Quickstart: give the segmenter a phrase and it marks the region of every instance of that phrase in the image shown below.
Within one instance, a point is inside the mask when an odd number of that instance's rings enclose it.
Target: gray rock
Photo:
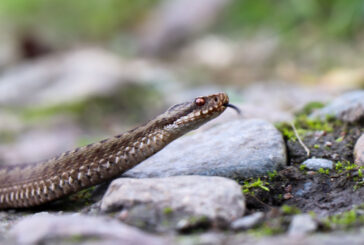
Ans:
[[[242,106],[243,116],[251,118],[253,117],[260,118],[273,122],[279,122],[290,121],[295,118],[294,113],[304,108],[304,106],[313,101],[317,102],[326,103],[332,99],[332,95],[326,92],[318,91],[315,89],[277,80],[273,80],[275,81],[255,83],[249,86],[242,92],[242,96],[244,103]]]
[[[354,148],[354,155],[355,163],[360,166],[364,166],[364,134],[362,134],[357,141]]]
[[[139,39],[142,53],[149,55],[163,55],[176,48],[197,34],[204,31],[212,25],[217,19],[219,15],[232,0],[173,0],[171,1],[163,1],[146,21],[142,29]],[[189,10],[187,11],[180,11],[182,10]]]
[[[311,192],[311,189],[313,185],[314,184],[310,181],[303,183],[303,188],[298,190],[294,193],[294,196],[301,197]]]
[[[105,51],[94,49],[85,49],[57,55],[48,56],[29,63],[25,62],[6,71],[0,77],[0,105],[26,105],[30,104],[35,105],[51,105],[68,102],[78,101],[91,95],[99,95],[116,88],[115,87],[118,83],[123,82],[123,73],[121,72],[122,62],[118,57],[110,54]]]
[[[306,160],[300,165],[305,165],[308,169],[315,170],[319,170],[320,168],[327,169],[333,169],[333,161],[327,159],[317,158],[311,158]]]
[[[123,176],[128,177],[142,178],[147,177],[161,177],[179,175],[198,175],[221,176],[233,178],[242,178],[263,175],[283,167],[286,165],[286,151],[283,139],[279,131],[271,124],[263,120],[255,119],[248,120],[237,120],[219,125],[204,131],[189,135],[178,139],[169,145],[160,152],[142,162],[142,163],[124,174]]]
[[[109,187],[101,202],[101,211],[108,212],[123,209],[119,217],[126,222],[135,224],[135,220],[156,223],[157,225],[162,221],[157,218],[163,216],[169,216],[168,221],[172,222],[172,226],[177,227],[178,222],[181,229],[189,224],[182,225],[184,219],[193,219],[195,223],[197,219],[215,221],[227,223],[232,221],[240,217],[244,214],[245,206],[245,200],[240,187],[235,181],[220,177],[194,176],[174,176],[174,177],[143,179],[120,178],[113,181]]]
[[[235,230],[243,230],[252,228],[261,223],[264,217],[264,213],[262,212],[257,212],[255,213],[236,220],[231,224],[231,228]]]
[[[301,235],[306,234],[312,232],[316,230],[318,226],[317,222],[313,220],[311,216],[308,214],[300,214],[294,216],[289,227],[288,234],[291,235]]]
[[[29,216],[22,219],[13,226],[9,233],[9,239],[17,244],[41,244],[56,243],[58,244],[64,242],[90,244],[88,243],[101,244],[151,244],[156,245],[169,243],[155,236],[147,234],[133,227],[128,226],[117,221],[102,217],[93,217],[77,214],[71,214],[57,215],[45,213],[39,213],[34,215]]]
[[[360,90],[358,91],[354,91],[346,93],[333,100],[333,101],[323,108],[315,112],[310,116],[313,118],[318,118],[325,119],[327,115],[334,116],[339,119],[346,122],[355,122],[360,120],[364,118],[364,90]]]
[[[0,106],[13,106],[15,105],[27,107],[46,107],[79,102],[89,98],[109,95],[114,93],[131,85],[142,86],[152,84],[164,94],[169,94],[176,89],[177,81],[171,71],[151,61],[135,59],[136,60],[123,60],[121,57],[102,49],[92,48],[85,48],[62,53],[45,56],[29,62],[24,62],[16,66],[10,68],[0,74]],[[164,83],[168,80],[168,84]]]

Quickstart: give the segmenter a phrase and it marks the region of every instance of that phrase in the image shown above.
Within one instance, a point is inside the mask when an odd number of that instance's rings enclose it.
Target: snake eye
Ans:
[[[195,104],[198,106],[203,106],[205,103],[205,99],[203,98],[198,98],[195,100]]]

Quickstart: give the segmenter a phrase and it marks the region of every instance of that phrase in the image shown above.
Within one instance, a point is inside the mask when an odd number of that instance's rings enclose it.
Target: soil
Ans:
[[[358,177],[358,169],[341,168],[341,171],[334,169],[326,172],[320,171],[311,171],[300,168],[300,164],[306,159],[315,157],[328,159],[334,161],[334,163],[341,162],[345,165],[350,165],[353,161],[353,150],[355,142],[364,131],[363,125],[359,124],[355,125],[342,124],[335,126],[331,132],[319,131],[313,131],[306,134],[302,139],[304,143],[310,150],[310,157],[307,153],[297,139],[285,139],[286,143],[290,166],[281,171],[273,178],[266,178],[263,180],[269,183],[269,192],[262,189],[257,189],[253,195],[247,195],[247,206],[250,213],[259,210],[267,211],[274,207],[285,205],[294,206],[298,208],[303,212],[314,212],[318,217],[322,217],[339,213],[349,210],[364,203],[364,189],[362,184],[357,184],[363,179]]]

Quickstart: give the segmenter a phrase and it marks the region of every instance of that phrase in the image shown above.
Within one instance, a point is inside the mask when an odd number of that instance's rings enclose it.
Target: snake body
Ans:
[[[229,104],[229,98],[224,92],[207,96],[199,97],[192,101],[173,106],[164,113],[145,124],[122,134],[85,146],[66,152],[46,161],[35,164],[0,166],[0,208],[17,208],[34,206],[49,202],[83,189],[117,177],[160,150],[172,141],[189,131],[194,129],[222,113]]]

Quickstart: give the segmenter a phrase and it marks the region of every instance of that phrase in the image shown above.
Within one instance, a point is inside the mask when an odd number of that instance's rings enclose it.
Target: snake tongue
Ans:
[[[241,114],[241,110],[237,107],[234,105],[228,103],[223,105],[226,107],[229,107],[233,109],[239,114]]]

